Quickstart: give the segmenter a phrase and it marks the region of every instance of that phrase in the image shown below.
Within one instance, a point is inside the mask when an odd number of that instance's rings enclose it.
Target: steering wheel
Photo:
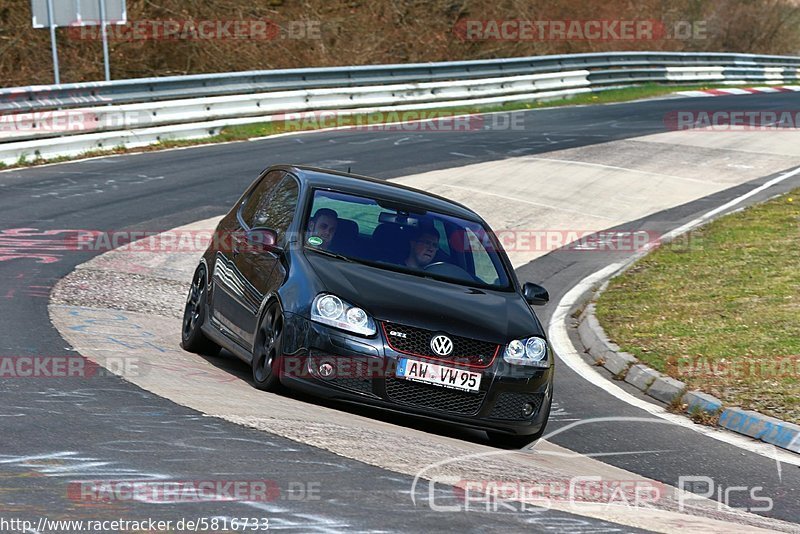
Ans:
[[[483,281],[476,277],[471,275],[465,270],[457,265],[444,261],[436,261],[425,266],[421,270],[464,281],[483,283]]]
[[[456,279],[472,281],[475,279],[465,270],[457,265],[442,261],[427,264],[423,269],[423,271],[441,275]]]

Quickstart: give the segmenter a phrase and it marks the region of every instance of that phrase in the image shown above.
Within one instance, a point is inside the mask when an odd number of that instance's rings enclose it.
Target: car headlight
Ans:
[[[355,333],[371,336],[377,332],[373,319],[362,309],[352,305],[332,294],[318,294],[313,302],[311,309],[311,320]]]
[[[507,346],[504,355],[504,360],[509,363],[518,365],[522,365],[546,368],[550,366],[547,343],[543,338],[537,337],[531,337],[523,339],[511,341]]]

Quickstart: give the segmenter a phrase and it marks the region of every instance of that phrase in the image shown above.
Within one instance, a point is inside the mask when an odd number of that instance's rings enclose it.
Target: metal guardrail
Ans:
[[[332,109],[368,112],[389,109],[417,109],[486,104],[557,97],[644,82],[719,83],[792,83],[800,80],[800,57],[715,53],[624,52],[530,57],[490,60],[240,72],[0,89],[0,161],[8,164],[22,157],[47,157],[76,154],[93,149],[147,144],[168,138],[188,138],[212,135],[224,126],[265,121],[280,113]]]
[[[590,86],[587,70],[565,72],[481,79],[314,89],[308,89],[151,102],[136,104],[112,105],[16,114],[16,128],[0,132],[0,141],[18,140],[60,136],[62,132],[53,130],[52,124],[60,124],[66,134],[78,131],[109,131],[232,118],[253,117],[275,114],[316,110],[364,108],[375,106],[430,103],[535,93],[557,89],[564,90]]]
[[[731,75],[742,68],[779,68],[794,70],[800,68],[800,57],[722,53],[625,52],[543,56],[469,61],[272,70],[149,78],[13,88],[0,88],[0,112],[38,110],[82,106],[95,103],[130,103],[203,96],[214,96],[284,90],[395,84],[409,82],[428,82],[457,79],[471,79],[588,69],[717,66],[729,68]]]

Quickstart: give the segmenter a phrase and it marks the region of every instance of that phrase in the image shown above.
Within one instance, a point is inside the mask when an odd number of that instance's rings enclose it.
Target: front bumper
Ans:
[[[547,421],[552,394],[553,367],[542,369],[509,365],[498,355],[491,364],[483,368],[467,367],[461,364],[436,361],[431,363],[477,372],[482,375],[479,392],[468,392],[410,381],[395,376],[398,359],[403,358],[427,361],[425,357],[411,356],[397,352],[391,348],[380,328],[374,338],[365,338],[312,322],[298,315],[286,314],[280,381],[288,386],[320,397],[360,404],[441,421],[453,422],[473,428],[522,435],[536,434]],[[534,411],[527,415],[524,409],[526,404]]]

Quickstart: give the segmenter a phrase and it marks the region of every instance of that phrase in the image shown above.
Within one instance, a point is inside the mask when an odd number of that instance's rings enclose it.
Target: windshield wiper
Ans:
[[[354,262],[353,259],[343,255],[337,253],[322,249],[310,247],[306,247],[307,249],[327,256],[332,257],[343,260],[349,262]]]

